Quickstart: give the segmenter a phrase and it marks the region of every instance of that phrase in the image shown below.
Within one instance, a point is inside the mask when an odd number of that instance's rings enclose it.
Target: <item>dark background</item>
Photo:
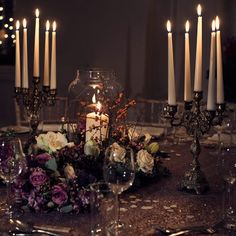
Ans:
[[[45,23],[47,19],[57,21],[57,69],[58,91],[59,96],[66,96],[69,83],[75,78],[77,69],[85,66],[111,68],[116,72],[129,97],[142,97],[154,99],[167,99],[167,43],[166,20],[171,19],[173,23],[173,29],[174,49],[177,95],[179,101],[183,101],[184,37],[184,26],[187,19],[191,22],[190,34],[191,48],[191,74],[194,75],[197,14],[196,9],[198,3],[202,3],[203,11],[203,83],[205,97],[207,92],[207,75],[209,60],[211,22],[215,15],[219,15],[221,20],[222,37],[224,57],[224,69],[227,100],[232,100],[234,96],[232,89],[236,89],[234,78],[236,58],[236,43],[232,38],[236,33],[236,0],[203,0],[199,1],[179,0],[75,0],[65,1],[49,0],[45,1],[39,0],[12,0],[14,19],[22,20],[25,16],[28,22],[29,64],[29,77],[32,76],[34,28],[34,12],[37,7],[40,11],[40,22],[41,36],[40,40],[41,50],[41,63],[43,65],[43,56]],[[0,125],[14,124],[15,116],[13,100],[14,92],[14,67],[8,63],[1,63],[0,68]],[[1,62],[6,62],[0,52]],[[41,74],[43,73],[43,66],[41,65]]]

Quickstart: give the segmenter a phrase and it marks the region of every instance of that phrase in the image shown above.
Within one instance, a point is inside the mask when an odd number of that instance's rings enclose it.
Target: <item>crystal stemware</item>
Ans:
[[[221,164],[220,169],[222,177],[224,181],[225,187],[224,195],[223,208],[223,218],[224,226],[228,229],[236,229],[236,211],[234,203],[234,191],[236,180],[236,147],[223,147],[221,144],[221,153],[220,151]]]
[[[11,194],[11,190],[12,184],[16,179],[24,170],[26,166],[25,157],[25,156],[22,149],[21,141],[17,138],[1,138],[0,141],[0,176],[4,181],[6,184],[6,188],[7,192],[6,197],[6,203],[5,205],[1,207],[1,211],[3,214],[1,218],[3,219],[3,218],[8,221],[12,219],[14,211],[14,208],[12,203],[12,199],[14,195]]]
[[[104,162],[103,169],[104,178],[106,182],[115,196],[115,220],[108,227],[108,231],[113,235],[121,235],[127,226],[120,220],[119,201],[119,195],[124,191],[128,189],[133,183],[135,177],[135,173],[134,154],[132,149],[127,147],[122,147],[115,143],[106,149]]]

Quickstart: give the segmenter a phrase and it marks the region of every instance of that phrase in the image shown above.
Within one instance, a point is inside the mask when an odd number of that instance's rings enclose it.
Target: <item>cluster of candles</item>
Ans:
[[[23,48],[22,59],[23,59],[22,66],[22,82],[21,79],[21,60],[20,49],[20,22],[18,19],[16,22],[16,31],[15,64],[15,87],[20,88],[27,89],[29,88],[28,71],[28,52],[27,27],[27,23],[26,19],[23,19],[23,45],[22,50]],[[52,33],[51,56],[51,70],[49,73],[49,36],[50,24],[48,19],[46,23],[45,38],[44,64],[44,71],[43,86],[48,87],[52,90],[56,89],[56,22],[54,21],[52,25]],[[34,60],[33,73],[33,77],[40,77],[40,64],[39,57],[40,53],[39,36],[39,31],[40,27],[39,20],[39,11],[40,10],[36,9],[35,14],[36,17],[35,22],[35,27],[34,50]],[[50,74],[50,79],[49,77]]]
[[[220,25],[219,18],[218,16],[212,21],[211,44],[210,53],[209,76],[208,88],[207,105],[207,110],[212,111],[216,110],[216,104],[223,104],[224,102],[223,70],[222,69],[222,55],[221,42]],[[196,53],[194,87],[194,92],[202,92],[202,24],[201,5],[199,4],[197,8],[198,17],[197,32]],[[175,78],[174,71],[173,46],[171,29],[171,25],[170,21],[167,21],[168,41],[168,104],[175,106],[176,104]],[[184,102],[191,102],[192,100],[191,78],[190,73],[190,56],[189,35],[189,31],[190,25],[188,20],[185,26],[185,45],[184,82]],[[215,67],[217,67],[217,79],[215,82]]]

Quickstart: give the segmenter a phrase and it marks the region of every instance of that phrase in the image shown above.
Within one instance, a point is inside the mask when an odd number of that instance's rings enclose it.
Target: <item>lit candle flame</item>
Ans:
[[[16,22],[16,30],[19,30],[20,26],[20,23],[18,19]]]
[[[53,21],[53,30],[55,33],[56,29],[56,21]]]
[[[202,8],[201,10],[201,6],[202,5],[198,4],[197,11],[198,16],[201,16],[201,12]]]
[[[35,11],[35,14],[38,19],[39,16],[39,11],[38,7]]]
[[[216,16],[215,23],[216,30],[219,30],[220,26],[220,21],[218,16]]]
[[[95,93],[92,98],[92,101],[95,105],[96,101],[96,98]]]
[[[212,22],[212,31],[214,32],[216,28],[216,23],[214,19]]]
[[[98,101],[97,105],[96,106],[99,111],[101,110],[102,104]]]
[[[188,20],[187,19],[185,26],[186,33],[188,33],[190,28],[190,24]]]
[[[167,26],[167,31],[170,32],[171,32],[171,23],[168,19],[167,23],[166,28]]]
[[[23,20],[23,27],[26,28],[27,24],[27,22],[25,18]]]
[[[46,22],[46,31],[49,31],[50,27],[50,23],[48,19]]]

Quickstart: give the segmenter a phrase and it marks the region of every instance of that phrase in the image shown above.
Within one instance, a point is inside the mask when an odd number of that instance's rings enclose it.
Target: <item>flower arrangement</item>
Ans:
[[[88,185],[103,178],[102,167],[103,167],[104,149],[101,145],[94,140],[90,140],[85,143],[81,142],[78,146],[68,142],[65,134],[60,133],[48,132],[49,133],[39,135],[36,139],[37,142],[32,150],[31,154],[27,156],[27,170],[16,183],[16,187],[20,193],[23,205],[27,205],[30,209],[36,212],[46,212],[56,209],[61,212],[67,213],[72,212],[78,213],[86,211],[89,206],[89,194]],[[144,182],[144,180],[155,180],[161,176],[169,174],[168,170],[161,164],[160,156],[159,145],[150,135],[146,134],[145,136],[137,137],[131,141],[127,135],[114,141],[112,145],[121,155],[116,155],[122,158],[122,145],[128,145],[135,151],[136,173],[134,187],[140,187]]]

